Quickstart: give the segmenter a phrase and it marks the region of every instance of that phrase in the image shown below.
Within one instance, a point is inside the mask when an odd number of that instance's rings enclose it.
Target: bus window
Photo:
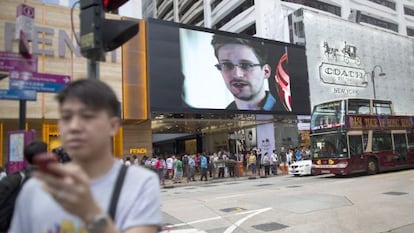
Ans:
[[[373,151],[377,151],[392,150],[392,145],[391,134],[389,133],[378,132],[374,132],[373,135],[373,140],[372,147]]]
[[[337,158],[346,157],[347,155],[346,138],[344,134],[328,134],[324,135],[314,135],[311,141],[311,148],[312,154],[314,158],[332,158],[339,157]]]
[[[315,106],[313,110],[311,121],[311,129],[315,130],[316,129],[329,128],[333,127],[337,127],[344,124],[344,117],[345,113],[343,101],[334,101],[336,102],[331,102],[324,104]]]
[[[373,108],[374,114],[383,115],[392,115],[391,104],[392,103],[384,102],[374,102],[374,104]]]
[[[367,148],[368,142],[368,135],[369,134],[365,133],[363,135],[363,144],[364,152]]]
[[[414,151],[414,129],[413,131],[409,132],[407,136],[408,140],[408,149],[413,149]]]
[[[360,135],[352,135],[350,136],[349,137],[350,155],[351,156],[360,156],[363,152],[363,145],[362,136]]]
[[[365,115],[370,114],[370,104],[369,100],[351,99],[353,100],[349,100],[348,107],[348,113],[351,114],[363,114]]]
[[[404,134],[395,134],[393,135],[394,141],[394,149],[396,153],[400,156],[400,159],[402,159],[406,160],[407,158],[407,148],[406,135]]]

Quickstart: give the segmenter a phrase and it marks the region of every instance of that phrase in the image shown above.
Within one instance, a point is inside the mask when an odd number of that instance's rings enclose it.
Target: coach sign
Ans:
[[[320,79],[325,83],[333,84],[350,86],[365,87],[367,86],[367,78],[368,74],[363,69],[354,67],[340,65],[328,63],[322,63],[319,68],[320,72]]]

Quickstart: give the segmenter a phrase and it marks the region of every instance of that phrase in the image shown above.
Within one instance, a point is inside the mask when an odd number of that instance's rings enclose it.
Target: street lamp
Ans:
[[[371,73],[371,77],[373,88],[374,99],[376,99],[376,95],[375,82],[375,69],[378,68],[380,69],[380,73],[377,75],[381,77],[386,75],[387,74],[383,72],[383,70],[382,66],[378,65],[375,65],[373,68],[372,72]]]

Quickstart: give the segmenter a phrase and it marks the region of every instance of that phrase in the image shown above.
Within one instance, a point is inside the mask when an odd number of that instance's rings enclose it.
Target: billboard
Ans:
[[[310,114],[309,88],[305,52],[304,47],[258,38],[158,20],[149,19],[147,32],[148,40],[148,66],[150,90],[150,107],[152,112],[199,113],[228,113],[301,114]]]

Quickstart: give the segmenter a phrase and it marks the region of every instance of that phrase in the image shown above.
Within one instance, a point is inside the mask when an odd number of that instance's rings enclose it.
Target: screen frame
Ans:
[[[311,112],[309,82],[305,47],[300,45],[293,44],[256,37],[212,29],[200,27],[156,19],[149,19],[147,23],[147,62],[150,110],[153,113],[198,113],[202,114],[206,113],[221,114],[247,114],[310,115]],[[293,77],[299,76],[301,80],[291,82],[291,90],[300,93],[300,98],[296,101],[292,96],[292,111],[286,111],[283,107],[275,111],[257,110],[239,110],[207,108],[193,108],[185,105],[182,95],[184,79],[184,74],[181,73],[181,80],[176,80],[178,83],[171,83],[163,87],[158,86],[161,80],[157,80],[160,70],[158,67],[165,67],[166,70],[177,65],[182,72],[182,65],[180,39],[179,33],[181,29],[194,31],[204,33],[208,33],[240,38],[253,41],[257,43],[268,44],[271,46],[287,47],[289,56],[293,54],[294,58],[299,57],[301,61],[289,60],[289,73],[293,73]],[[174,51],[176,56],[169,57],[173,64],[169,64],[168,57],[163,57],[159,50],[166,47],[168,43],[173,43],[178,42]],[[161,29],[162,28],[174,31],[176,38],[166,38],[159,35],[154,35],[154,33],[163,33]],[[160,89],[168,92],[162,94],[167,101],[165,101],[167,106],[163,106],[157,98],[162,92]],[[154,44],[159,40],[165,43],[154,53]],[[277,103],[282,100],[276,95]],[[179,88],[181,96],[176,95]],[[173,61],[178,55],[179,61]],[[162,61],[156,60],[160,56]],[[272,95],[277,94],[273,90]],[[299,66],[300,69],[293,68]],[[268,85],[273,85],[270,81]],[[209,45],[213,51],[211,44]],[[294,94],[294,97],[299,95]]]

